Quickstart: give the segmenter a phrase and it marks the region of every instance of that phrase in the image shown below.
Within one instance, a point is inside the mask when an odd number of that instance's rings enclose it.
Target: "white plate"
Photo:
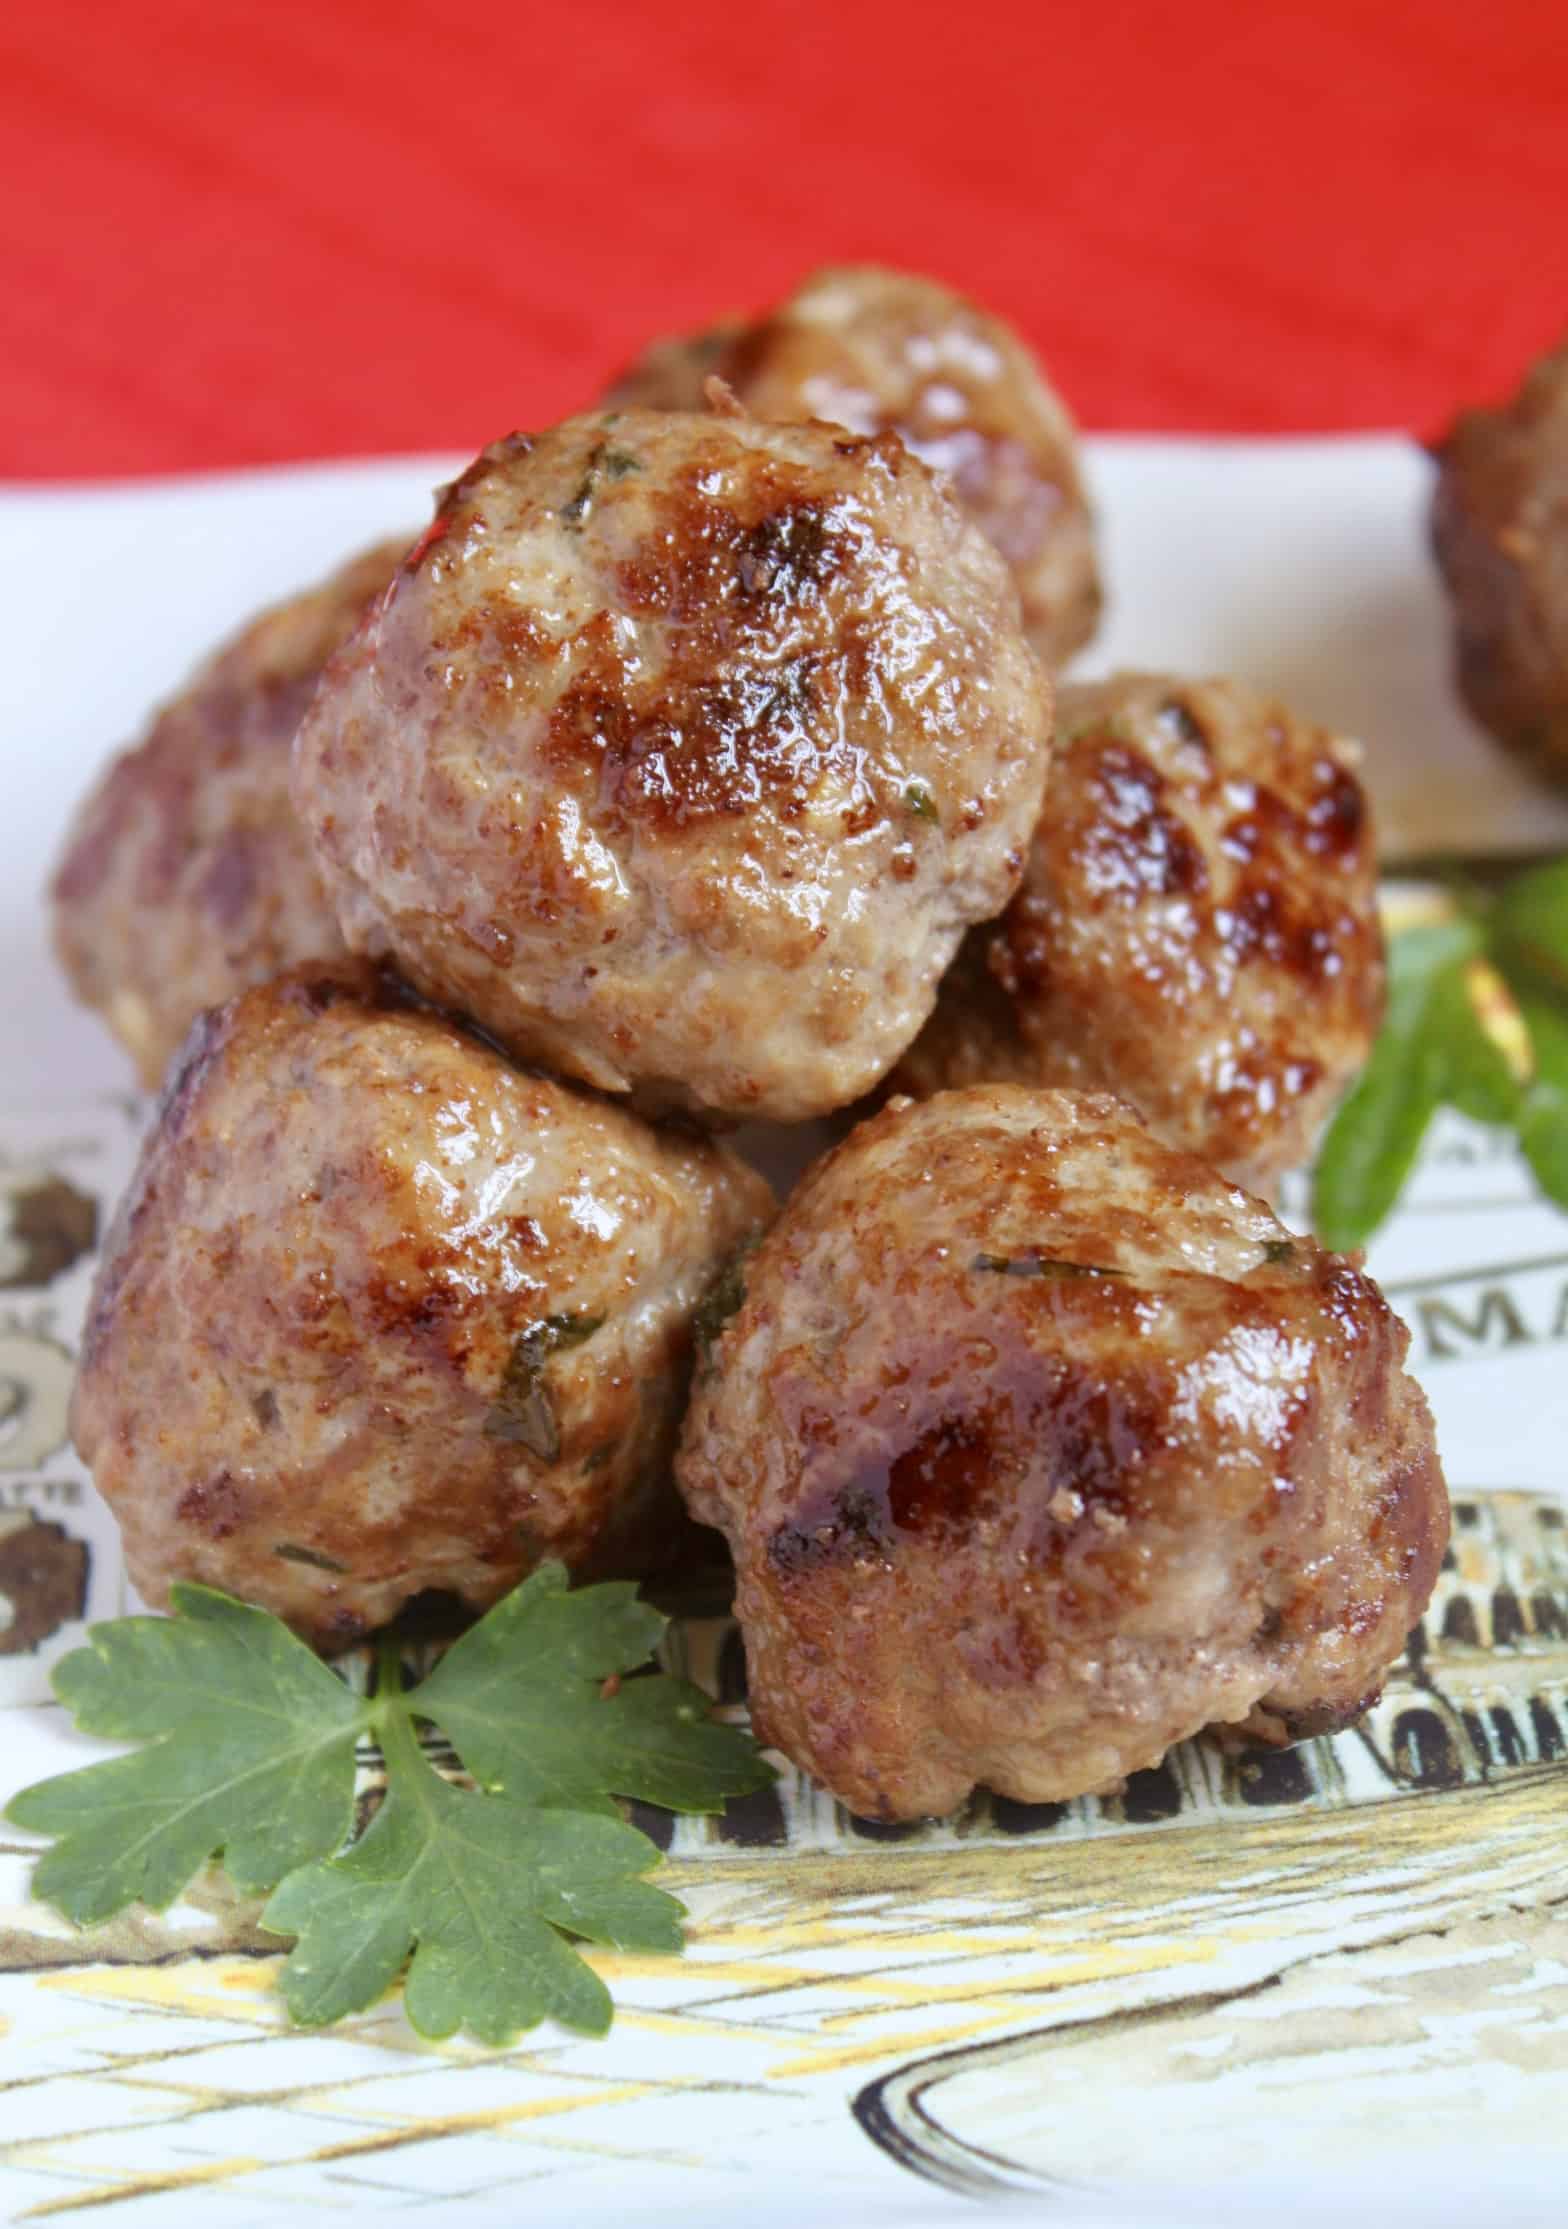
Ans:
[[[676,1830],[671,1875],[694,1914],[684,1962],[600,1958],[622,2013],[603,2043],[542,2029],[511,2053],[418,2046],[391,2002],[323,2039],[288,2033],[240,1911],[198,1903],[81,1945],[26,1901],[22,1838],[1,1859],[0,2005],[12,2058],[0,2104],[0,2185],[15,2210],[196,2226],[287,2221],[363,2204],[466,2222],[872,2222],[973,2220],[972,2196],[1005,2194],[1056,2221],[1360,2217],[1470,2223],[1475,2191],[1518,2221],[1555,2219],[1568,2146],[1568,1930],[1561,1911],[1561,1824],[1568,1805],[1568,1540],[1558,1499],[1568,1429],[1568,1232],[1499,1141],[1454,1121],[1439,1128],[1410,1201],[1373,1256],[1410,1321],[1463,1520],[1418,1654],[1363,1733],[1311,1745],[1277,1776],[1247,1777],[1195,1743],[1123,1804],[1080,1803],[1052,1820],[989,1807],[898,1841],[866,1837],[812,1790],[786,1783],[777,1815]],[[127,1066],[94,1024],[68,1006],[47,955],[38,894],[69,810],[97,765],[226,628],[373,537],[419,521],[444,463],[430,459],[128,489],[0,493],[6,807],[0,818],[0,1178],[31,1158],[107,1205],[128,1158]],[[1539,795],[1468,726],[1448,689],[1445,617],[1423,547],[1427,462],[1406,442],[1210,443],[1116,440],[1092,444],[1112,603],[1090,670],[1126,664],[1241,673],[1364,739],[1387,849],[1402,854],[1568,844],[1568,809]],[[0,1506],[26,1510],[92,1549],[90,1613],[119,1607],[113,1541],[60,1437],[57,1390],[91,1267],[84,1258],[36,1293],[0,1292],[0,1359],[38,1394],[23,1462],[0,1420]],[[7,1788],[92,1754],[50,1706],[5,1711]],[[685,1639],[700,1669],[723,1636],[694,1628]]]

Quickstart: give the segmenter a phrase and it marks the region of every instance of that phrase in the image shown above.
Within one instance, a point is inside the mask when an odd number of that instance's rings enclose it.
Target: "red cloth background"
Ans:
[[[1558,0],[1316,0],[969,4],[956,0],[684,0],[684,5],[459,5],[443,0],[32,0],[0,30],[0,475],[90,476],[473,444],[566,413],[649,334],[773,297],[813,262],[861,256],[928,268],[960,283],[1024,328],[1084,421],[1093,427],[1238,430],[1435,427],[1458,399],[1497,391],[1568,324],[1568,16]]]

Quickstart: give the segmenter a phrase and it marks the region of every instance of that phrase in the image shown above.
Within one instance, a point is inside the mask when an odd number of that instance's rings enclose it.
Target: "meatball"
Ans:
[[[892,1821],[950,1809],[978,1783],[1030,1803],[1108,1790],[1211,1721],[1275,1741],[1349,1722],[1366,1707],[1430,1594],[1447,1538],[1447,1502],[1424,1397],[1401,1370],[1409,1335],[1359,1268],[1284,1230],[1269,1211],[1196,1159],[1162,1145],[1111,1097],[998,1086],[891,1104],[820,1164],[746,1267],[744,1298],[700,1374],[677,1466],[692,1514],[729,1537],[758,1729],[856,1813]]]
[[[346,961],[330,971],[300,970],[202,1017],[192,1031],[101,1263],[89,1313],[72,1421],[77,1446],[121,1524],[132,1580],[156,1604],[176,1578],[220,1586],[276,1612],[319,1647],[342,1647],[426,1589],[483,1609],[547,1556],[585,1572],[644,1573],[685,1524],[668,1469],[688,1376],[692,1311],[723,1256],[767,1221],[772,1197],[760,1178],[713,1144],[659,1133],[624,1112],[516,1068],[445,1018],[407,1005],[369,969]]]
[[[368,602],[388,585],[407,539],[368,550],[321,584],[261,614],[217,652],[154,720],[143,741],[114,759],[76,817],[51,887],[56,949],[77,997],[100,1014],[136,1063],[147,1087],[155,1089],[197,1013],[304,960],[338,957],[344,950],[337,923],[288,797],[292,738],[324,664],[357,624]]]
[[[439,1002],[469,1014],[514,1052],[646,1107],[800,1120],[848,1103],[877,1080],[918,1031],[965,926],[998,912],[1017,885],[1050,754],[1049,684],[1022,639],[1006,570],[945,487],[890,436],[866,440],[823,426],[765,426],[747,418],[632,412],[595,415],[493,447],[454,485],[387,598],[328,672],[296,742],[295,789],[351,946],[381,956]]]
[[[1382,1015],[1384,975],[1372,832],[1352,746],[1237,683],[1125,674],[1105,683],[1062,689],[1047,799],[1019,894],[996,926],[973,932],[943,988],[932,1022],[898,1070],[897,1086],[918,1096],[987,1080],[1109,1090],[1133,1102],[1161,1139],[1212,1159],[1238,1182],[1266,1190],[1282,1171],[1306,1159],[1321,1124],[1368,1054]]]
[[[1568,783],[1568,345],[1568,339],[1533,366],[1514,399],[1501,409],[1467,411],[1439,446],[1432,519],[1434,549],[1452,601],[1458,686],[1472,713],[1506,746],[1558,783]]]
[[[951,475],[963,505],[1012,568],[1031,644],[1048,666],[1057,666],[1094,635],[1101,603],[1091,518],[1079,465],[1075,427],[1026,345],[1004,321],[934,280],[868,267],[826,269],[809,277],[790,298],[751,324],[734,319],[695,336],[656,342],[612,388],[607,401],[670,409],[699,408],[707,381],[717,375],[754,414],[769,420],[827,419],[866,436],[893,429],[924,462]]]

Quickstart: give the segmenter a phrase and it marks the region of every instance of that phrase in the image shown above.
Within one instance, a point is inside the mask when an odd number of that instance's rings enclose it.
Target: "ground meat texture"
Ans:
[[[544,1558],[561,1557],[578,1573],[644,1575],[681,1535],[668,1464],[689,1377],[692,1312],[724,1257],[768,1219],[772,1198],[762,1180],[717,1146],[658,1132],[622,1111],[517,1068],[443,1017],[402,1004],[368,969],[345,962],[331,972],[298,971],[200,1019],[189,1039],[101,1263],[90,1309],[72,1421],[76,1444],[120,1522],[133,1581],[156,1604],[176,1578],[216,1585],[270,1609],[323,1649],[345,1645],[428,1589],[482,1610]]]
[[[1452,602],[1458,687],[1472,712],[1500,741],[1558,784],[1568,783],[1568,344],[1568,340],[1533,366],[1515,398],[1500,410],[1466,412],[1439,446],[1432,519],[1434,549]]]
[[[1003,321],[936,281],[867,266],[819,271],[778,307],[754,321],[731,320],[700,334],[656,342],[612,388],[607,401],[673,409],[699,408],[707,380],[717,375],[757,416],[774,420],[826,419],[866,435],[892,430],[928,464],[951,475],[966,509],[1005,558],[1018,586],[1028,635],[1041,659],[1054,668],[1093,636],[1101,604],[1093,531],[1071,418],[1021,338]]]
[[[1049,684],[1022,638],[1007,572],[944,485],[889,436],[866,441],[826,427],[641,411],[595,415],[490,449],[453,488],[384,602],[329,671],[296,744],[295,789],[352,946],[391,959],[422,991],[475,1019],[511,1050],[612,1093],[636,1090],[641,1106],[801,1120],[850,1102],[882,1074],[920,1028],[965,925],[997,913],[1017,885],[1049,760]]]
[[[999,923],[971,934],[944,987],[930,1025],[897,1071],[897,1087],[919,1095],[987,1080],[1110,1090],[1133,1102],[1162,1139],[1212,1159],[1237,1181],[1261,1189],[1308,1156],[1320,1126],[1368,1054],[1382,1015],[1384,976],[1374,842],[1354,747],[1237,683],[1127,674],[1104,683],[1062,689],[1048,793],[1021,890]]]
[[[1447,1538],[1448,1508],[1425,1399],[1401,1370],[1409,1335],[1359,1268],[1285,1231],[1269,1211],[1194,1158],[1163,1146],[1112,1098],[998,1086],[889,1105],[818,1166],[744,1269],[744,1297],[699,1375],[677,1467],[693,1515],[724,1530],[734,1554],[754,1716],[760,1731],[857,1814],[892,1821],[948,1811],[979,1784],[1026,1803],[1106,1791],[1211,1721],[1277,1741],[1351,1721],[1368,1703],[1430,1595]]]
[[[144,739],[113,761],[76,816],[51,887],[56,952],[79,999],[98,1011],[155,1089],[197,1013],[304,960],[339,957],[345,947],[288,794],[292,739],[325,662],[353,630],[369,601],[387,587],[407,538],[366,551],[321,584],[261,614],[214,655],[153,721]]]

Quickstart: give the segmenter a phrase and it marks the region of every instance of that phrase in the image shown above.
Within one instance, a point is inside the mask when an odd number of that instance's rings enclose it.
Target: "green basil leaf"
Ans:
[[[1397,1031],[1385,1028],[1361,1077],[1339,1107],[1322,1142],[1313,1175],[1312,1212],[1314,1227],[1323,1243],[1339,1252],[1359,1247],[1388,1215],[1407,1179],[1439,1100],[1435,1068],[1419,1029],[1419,1014],[1416,1025]]]
[[[1525,872],[1511,881],[1496,900],[1488,920],[1488,940],[1501,968],[1509,977],[1533,978],[1538,987],[1568,992],[1568,858]]]
[[[1512,1126],[1519,1117],[1522,1089],[1502,1047],[1485,1026],[1478,1012],[1469,979],[1467,962],[1461,961],[1444,968],[1430,987],[1422,1027],[1435,1067],[1440,1098],[1476,1123]]]
[[[1517,1122],[1520,1146],[1543,1192],[1558,1205],[1568,1209],[1568,1011],[1544,1000],[1526,1000],[1521,1003],[1535,1062],[1535,1076],[1525,1091]]]
[[[1442,1065],[1427,1020],[1437,986],[1476,956],[1481,946],[1480,930],[1468,918],[1414,926],[1396,937],[1390,947],[1387,1013],[1369,1062],[1336,1113],[1323,1140],[1313,1175],[1312,1208],[1314,1225],[1323,1242],[1341,1251],[1360,1246],[1389,1214],[1407,1178],[1442,1093]]]

